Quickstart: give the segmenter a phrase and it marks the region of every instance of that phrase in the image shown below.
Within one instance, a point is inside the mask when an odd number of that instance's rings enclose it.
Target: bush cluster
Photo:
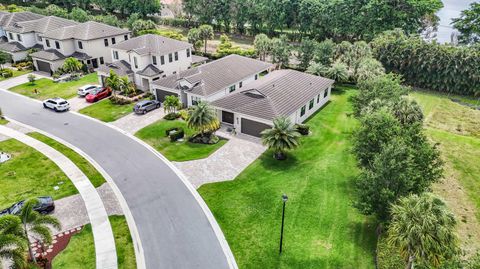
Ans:
[[[175,112],[171,112],[173,113],[169,113],[164,116],[164,119],[167,120],[174,120],[180,117],[180,114]]]

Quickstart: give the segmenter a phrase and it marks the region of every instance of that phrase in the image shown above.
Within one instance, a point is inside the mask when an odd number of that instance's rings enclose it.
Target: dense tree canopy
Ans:
[[[469,9],[462,11],[460,18],[453,19],[453,24],[456,29],[458,29],[461,34],[458,40],[462,43],[467,44],[478,42],[480,42],[480,2],[478,3],[475,2],[471,4]]]

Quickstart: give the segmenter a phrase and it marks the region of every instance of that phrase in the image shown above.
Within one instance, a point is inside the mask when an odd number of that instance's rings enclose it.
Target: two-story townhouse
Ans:
[[[31,47],[35,46],[35,44],[31,46],[33,38],[31,33],[24,33],[21,29],[19,33],[18,31],[23,27],[18,28],[15,26],[25,22],[34,21],[42,18],[45,16],[29,12],[20,12],[16,13],[0,13],[0,51],[6,52],[12,56],[12,61],[15,62],[25,59],[28,53],[28,51]]]
[[[167,95],[175,95],[180,97],[182,102],[186,106],[190,106],[194,105],[199,101],[204,101],[211,102],[233,93],[239,90],[243,90],[244,85],[248,83],[259,79],[265,73],[269,73],[275,66],[269,63],[237,55],[230,55],[220,59],[171,75],[153,82],[152,85],[152,92],[159,101],[163,101]]]
[[[187,69],[191,66],[193,61],[192,48],[193,46],[189,43],[157,35],[149,34],[133,38],[115,45],[111,46],[111,55],[113,59],[113,63],[102,66],[98,69],[99,82],[103,85],[111,70],[122,76],[127,75],[130,81],[134,82],[137,88],[145,91],[150,89],[152,82],[172,74],[180,72]]]
[[[41,35],[43,44],[44,50],[33,53],[31,56],[36,70],[45,72],[52,73],[62,66],[65,59],[69,57],[73,57],[78,59],[90,69],[94,69],[103,64],[112,62],[112,59],[109,47],[130,38],[130,31],[98,22],[89,21],[84,23],[79,23],[75,25],[60,28],[52,31],[48,31]]]

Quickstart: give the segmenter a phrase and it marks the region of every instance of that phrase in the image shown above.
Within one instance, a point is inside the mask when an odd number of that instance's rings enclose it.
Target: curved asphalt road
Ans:
[[[5,116],[52,134],[79,148],[101,165],[114,181],[123,195],[133,215],[143,247],[146,265],[147,269],[168,268],[176,269],[185,268],[198,268],[215,269],[236,267],[235,262],[230,259],[231,251],[222,249],[223,239],[216,236],[213,227],[202,208],[190,191],[175,172],[163,161],[146,147],[133,139],[99,122],[71,113],[56,113],[43,109],[38,102],[14,94],[0,89],[0,106]]]

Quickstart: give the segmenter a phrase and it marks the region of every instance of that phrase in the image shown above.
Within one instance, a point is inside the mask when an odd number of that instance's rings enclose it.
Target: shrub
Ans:
[[[169,113],[164,116],[164,119],[167,120],[174,120],[178,118],[180,116],[179,113],[171,112],[173,113]]]
[[[183,120],[187,121],[189,117],[189,112],[186,110],[180,110],[179,113],[178,113]]]
[[[305,136],[309,134],[309,131],[310,127],[308,125],[304,124],[296,124],[295,127],[300,134]]]
[[[34,85],[35,83],[36,78],[35,75],[31,74],[29,74],[28,77],[28,79],[31,85]]]
[[[13,71],[9,69],[4,69],[0,71],[1,72],[1,76],[5,77],[3,78],[8,78],[13,77]]]
[[[174,142],[180,139],[184,138],[185,134],[183,128],[175,128],[171,134],[169,135],[171,142]]]
[[[206,133],[202,136],[201,134],[197,134],[189,138],[190,143],[207,144],[215,144],[219,142],[220,140],[220,138],[214,134],[212,133]]]

